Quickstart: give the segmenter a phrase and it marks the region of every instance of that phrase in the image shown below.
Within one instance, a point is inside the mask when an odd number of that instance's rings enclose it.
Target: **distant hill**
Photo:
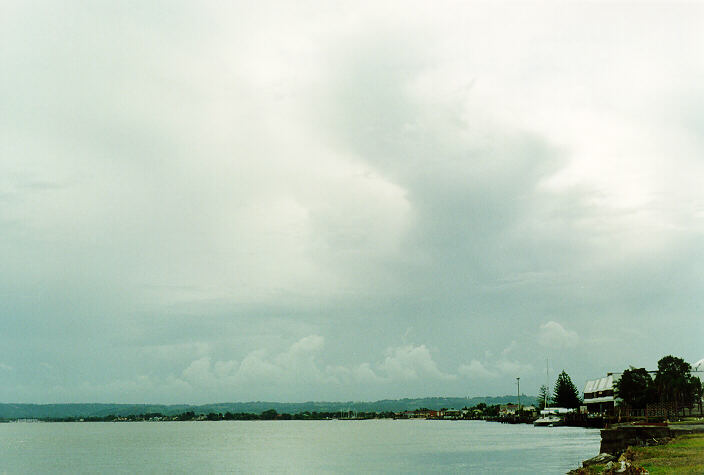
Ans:
[[[37,418],[100,417],[110,415],[123,416],[150,413],[161,413],[165,415],[174,415],[189,411],[199,414],[232,412],[233,413],[260,413],[269,409],[273,409],[280,413],[323,412],[334,412],[348,410],[363,412],[378,412],[414,410],[420,408],[434,409],[471,407],[483,402],[488,405],[512,403],[516,403],[517,396],[496,396],[466,398],[452,397],[438,397],[369,401],[308,402],[294,403],[258,401],[248,402],[217,403],[201,405],[119,404],[78,403],[74,404],[0,404],[0,419]],[[536,397],[521,395],[521,404],[536,404]]]

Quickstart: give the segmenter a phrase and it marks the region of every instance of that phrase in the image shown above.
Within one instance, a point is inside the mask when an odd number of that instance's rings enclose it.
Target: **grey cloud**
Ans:
[[[560,25],[550,19],[551,7],[521,7],[510,13],[477,4],[407,8],[352,3],[344,5],[193,5],[169,2],[164,4],[7,4],[0,19],[0,58],[10,73],[0,77],[0,295],[0,360],[7,383],[0,390],[0,399],[8,401],[90,400],[183,402],[241,397],[283,399],[368,397],[513,392],[513,377],[537,388],[543,382],[538,370],[547,355],[578,381],[629,365],[652,366],[660,354],[677,353],[693,361],[700,358],[700,332],[647,331],[666,317],[673,327],[692,326],[701,308],[701,247],[700,134],[701,101],[692,99],[703,63],[679,46],[692,43],[701,9],[620,6],[621,17],[596,4],[560,13]],[[637,339],[642,345],[615,345],[606,333]],[[300,373],[303,385],[285,374]]]

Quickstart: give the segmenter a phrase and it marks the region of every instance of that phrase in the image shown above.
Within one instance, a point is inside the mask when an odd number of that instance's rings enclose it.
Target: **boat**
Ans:
[[[554,407],[548,407],[540,411],[541,417],[534,421],[534,426],[542,426],[553,427],[565,425],[564,416],[569,413],[574,411],[566,408]]]
[[[533,422],[533,425],[537,427],[552,427],[559,426],[564,424],[564,420],[558,416],[552,415],[548,415],[538,419]]]

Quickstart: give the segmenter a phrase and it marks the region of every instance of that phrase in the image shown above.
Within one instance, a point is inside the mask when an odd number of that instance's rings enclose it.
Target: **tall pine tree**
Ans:
[[[563,370],[558,377],[555,383],[553,399],[554,403],[557,407],[571,408],[575,408],[579,407],[581,401],[580,400],[578,390],[567,373]]]

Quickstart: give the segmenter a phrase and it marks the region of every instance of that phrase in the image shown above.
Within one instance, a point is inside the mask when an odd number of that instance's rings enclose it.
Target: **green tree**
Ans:
[[[568,408],[577,408],[580,404],[580,400],[578,390],[567,373],[563,370],[558,377],[555,383],[554,390],[553,400],[556,406]]]
[[[624,371],[620,379],[614,384],[615,388],[615,395],[623,400],[625,404],[633,408],[645,408],[647,403],[655,401],[655,390],[654,383],[649,373],[643,368],[634,368],[632,367]]]
[[[277,411],[273,409],[268,409],[270,410],[263,411],[261,414],[260,418],[263,420],[272,420],[277,418]]]
[[[541,385],[538,396],[538,405],[540,410],[544,409],[544,408],[549,406],[551,402],[551,397],[549,389],[547,385]]]
[[[701,385],[700,380],[691,374],[691,365],[681,358],[670,355],[661,358],[658,362],[658,368],[655,379],[655,385],[660,401],[674,403],[676,408],[683,407],[690,407],[696,402],[696,396],[700,389]]]
[[[212,412],[208,414],[207,413],[206,419],[209,421],[217,421],[222,419],[222,415],[217,413]]]
[[[187,411],[177,416],[177,420],[183,421],[187,421],[192,420],[195,418],[195,413],[192,411]]]

